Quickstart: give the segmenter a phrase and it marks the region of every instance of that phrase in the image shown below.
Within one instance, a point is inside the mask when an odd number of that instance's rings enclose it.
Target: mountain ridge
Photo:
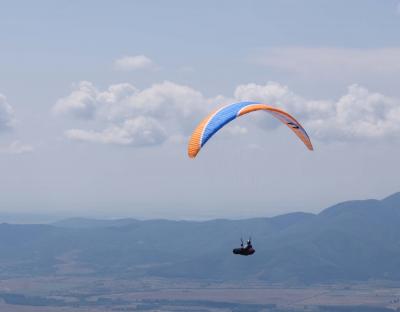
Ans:
[[[331,206],[317,214],[297,212],[268,218],[256,218],[241,220],[229,220],[221,219],[205,221],[141,220],[134,219],[96,220],[77,218],[64,220],[48,225],[24,225],[0,224],[0,277],[54,274],[62,275],[59,264],[71,263],[88,269],[89,274],[122,277],[154,276],[171,278],[236,280],[245,278],[288,283],[323,283],[337,281],[362,281],[373,279],[400,280],[400,192],[379,200],[348,201]],[[251,235],[257,252],[251,257],[232,256],[232,248],[237,247],[240,237],[246,238]]]

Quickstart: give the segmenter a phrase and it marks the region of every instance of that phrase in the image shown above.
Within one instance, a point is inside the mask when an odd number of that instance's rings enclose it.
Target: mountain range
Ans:
[[[258,218],[242,220],[181,221],[161,220],[140,221],[135,219],[99,220],[76,218],[63,220],[50,224],[0,224],[0,277],[31,276],[54,274],[138,277],[161,277],[191,279],[238,280],[242,279],[304,284],[375,280],[400,281],[400,192],[381,200],[369,200],[347,201],[328,208],[317,214],[305,213],[292,213],[269,218]],[[245,257],[232,255],[232,249],[238,246],[240,237],[246,238],[251,234],[256,252],[253,256]]]

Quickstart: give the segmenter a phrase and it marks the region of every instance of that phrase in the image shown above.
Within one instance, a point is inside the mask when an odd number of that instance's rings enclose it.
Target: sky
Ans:
[[[118,217],[188,219],[265,217],[296,211],[316,212],[338,202],[351,199],[382,198],[400,190],[398,163],[400,156],[400,5],[398,0],[306,1],[63,1],[17,1],[0,1],[0,182],[1,186],[0,213],[45,214],[114,218]],[[286,128],[263,112],[246,115],[228,125],[211,139],[195,160],[187,158],[187,142],[196,125],[212,110],[240,100],[261,101],[286,110],[302,122],[316,149],[311,152]]]

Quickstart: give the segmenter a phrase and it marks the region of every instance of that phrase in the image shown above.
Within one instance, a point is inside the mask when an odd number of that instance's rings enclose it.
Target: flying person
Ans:
[[[189,158],[195,158],[197,155],[207,142],[216,133],[228,123],[241,116],[252,112],[261,110],[269,113],[291,129],[310,151],[313,151],[313,146],[307,133],[300,123],[292,116],[283,110],[260,102],[248,101],[230,104],[225,106],[212,112],[200,122],[193,132],[189,141],[187,150]],[[246,247],[243,246],[243,240],[241,240],[241,247],[233,249],[233,253],[246,256],[254,254],[255,250],[252,245],[250,238],[247,242]]]
[[[255,253],[255,250],[252,245],[250,237],[246,242],[246,246],[244,247],[243,241],[241,238],[241,243],[240,248],[237,248],[233,249],[233,253],[236,254],[240,255],[247,256],[251,255]]]
[[[246,248],[247,249],[248,249],[252,248],[251,239],[248,239],[246,245],[247,243]]]

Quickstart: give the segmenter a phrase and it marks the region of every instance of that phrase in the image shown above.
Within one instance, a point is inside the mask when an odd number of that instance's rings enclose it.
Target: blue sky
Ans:
[[[115,217],[126,216],[145,218],[196,218],[268,216],[296,210],[315,211],[339,201],[358,198],[381,198],[400,189],[396,170],[399,157],[400,115],[400,12],[399,1],[369,1],[140,1],[2,1],[0,13],[0,163],[2,192],[0,211]],[[186,157],[186,145],[190,132],[209,110],[236,100],[261,100],[286,109],[302,122],[314,143],[315,151],[311,154],[285,129],[263,114],[242,117],[214,138],[194,161]]]

